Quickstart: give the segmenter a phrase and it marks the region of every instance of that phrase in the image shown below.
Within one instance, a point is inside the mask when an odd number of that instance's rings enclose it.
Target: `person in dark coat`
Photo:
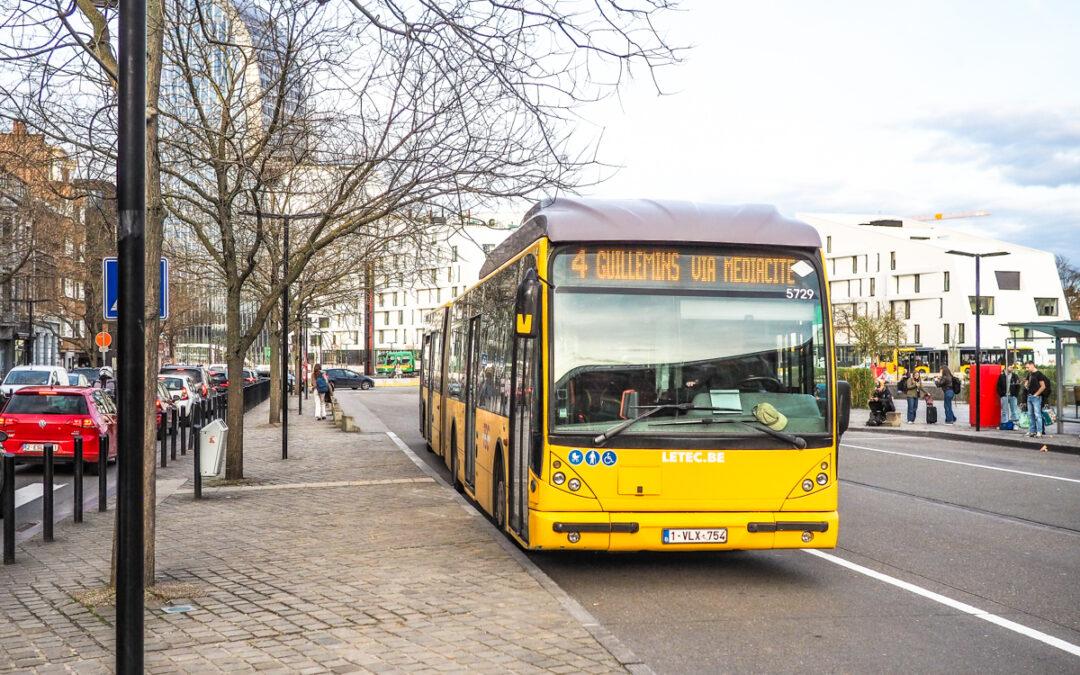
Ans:
[[[879,377],[877,381],[876,386],[868,401],[868,406],[870,410],[870,417],[867,424],[874,426],[884,423],[887,412],[895,412],[895,406],[893,398],[884,377]]]

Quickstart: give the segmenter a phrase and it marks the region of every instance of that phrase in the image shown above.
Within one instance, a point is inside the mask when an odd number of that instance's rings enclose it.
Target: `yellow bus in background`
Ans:
[[[608,201],[561,198],[535,205],[515,232],[489,254],[477,285],[430,314],[421,352],[420,426],[430,448],[444,459],[454,483],[522,547],[533,549],[674,550],[833,548],[838,532],[837,448],[851,405],[845,384],[836,382],[827,287],[817,231],[766,206],[730,206],[642,200]]]

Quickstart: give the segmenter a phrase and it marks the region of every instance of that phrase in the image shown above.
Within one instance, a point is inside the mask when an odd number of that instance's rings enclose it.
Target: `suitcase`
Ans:
[[[936,424],[938,418],[937,409],[935,405],[931,405],[926,407],[926,424]]]
[[[999,430],[1014,430],[1014,423],[1011,421],[1007,421],[999,424]]]

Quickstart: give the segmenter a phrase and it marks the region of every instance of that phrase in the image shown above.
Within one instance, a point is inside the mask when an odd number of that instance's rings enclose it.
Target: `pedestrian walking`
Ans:
[[[907,423],[914,423],[917,416],[919,399],[925,394],[922,388],[920,374],[916,371],[907,371],[902,376],[898,384],[898,392],[907,398]]]
[[[322,420],[326,419],[326,403],[329,402],[330,383],[323,372],[320,364],[316,364],[313,369],[313,383],[315,388],[316,394],[314,398],[314,415],[316,420]]]
[[[959,377],[955,374],[946,366],[941,369],[939,377],[936,381],[937,386],[943,390],[943,404],[945,415],[945,424],[953,424],[957,421],[954,413],[953,404],[954,399],[961,389],[961,385]]]
[[[1027,410],[1030,420],[1028,437],[1045,437],[1043,414],[1043,402],[1050,386],[1049,379],[1037,369],[1033,362],[1027,362],[1026,367],[1028,375],[1026,382],[1027,398]]]
[[[996,385],[1001,404],[1000,429],[1010,429],[1019,421],[1019,412],[1017,397],[1020,387],[1020,380],[1017,371],[1018,367],[1014,366],[1013,371],[1004,367]]]

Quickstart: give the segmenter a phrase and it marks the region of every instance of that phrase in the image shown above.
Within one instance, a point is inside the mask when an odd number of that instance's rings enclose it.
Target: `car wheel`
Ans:
[[[363,390],[369,390],[373,387],[373,383],[372,383],[368,381],[363,381],[359,387]]]

